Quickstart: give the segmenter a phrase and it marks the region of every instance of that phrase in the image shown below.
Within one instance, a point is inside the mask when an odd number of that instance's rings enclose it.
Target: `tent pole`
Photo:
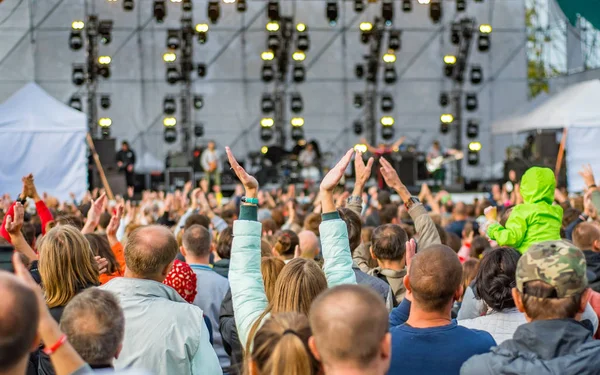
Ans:
[[[90,133],[87,133],[86,138],[89,147],[91,151],[97,168],[104,188],[106,192],[107,196],[110,201],[115,199],[112,191],[110,187],[103,168],[99,157],[97,153]]]
[[[565,127],[563,130],[563,133],[558,152],[555,168],[555,177],[558,184],[559,176],[559,175],[561,168],[565,150],[566,141],[568,133],[568,128]]]

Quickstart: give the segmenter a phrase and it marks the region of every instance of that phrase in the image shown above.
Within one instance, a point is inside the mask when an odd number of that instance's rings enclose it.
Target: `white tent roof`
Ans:
[[[600,126],[600,106],[597,101],[600,96],[600,80],[590,80],[573,85],[562,91],[545,99],[541,104],[534,101],[528,105],[534,108],[527,113],[515,116],[507,120],[494,123],[492,129],[493,134],[514,133],[539,129],[553,129],[573,126],[584,127],[593,127]]]
[[[71,133],[76,132],[87,132],[87,122],[85,113],[77,111],[55,99],[35,83],[32,82],[27,84],[0,105],[0,112],[3,116],[0,119],[0,131],[4,133],[11,132],[57,133],[67,132]]]

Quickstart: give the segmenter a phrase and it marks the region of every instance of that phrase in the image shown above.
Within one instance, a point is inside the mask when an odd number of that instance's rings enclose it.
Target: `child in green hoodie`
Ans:
[[[548,168],[532,167],[523,175],[520,186],[520,192],[524,202],[514,207],[504,227],[496,222],[495,211],[485,215],[491,223],[488,227],[487,234],[489,238],[496,241],[499,246],[507,246],[514,247],[522,254],[526,252],[530,246],[536,243],[552,240],[561,240],[560,231],[562,223],[563,211],[561,207],[553,204],[556,184],[554,173]]]

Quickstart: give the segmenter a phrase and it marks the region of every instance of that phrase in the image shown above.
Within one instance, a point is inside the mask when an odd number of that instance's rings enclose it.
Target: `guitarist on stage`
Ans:
[[[221,185],[221,166],[219,162],[219,155],[216,150],[216,146],[214,141],[209,141],[206,150],[202,153],[201,158],[201,165],[205,173],[205,177],[209,184],[209,190],[212,191],[213,187]]]
[[[451,155],[458,155],[460,151],[453,149],[449,149],[445,152],[442,148],[439,141],[434,141],[427,154],[426,159],[428,164],[433,162],[437,159],[441,158],[445,158]],[[446,176],[446,170],[443,164],[440,163],[439,168],[431,172],[431,169],[430,172],[434,181],[434,185],[442,187],[444,185]],[[455,157],[458,159],[462,156]]]

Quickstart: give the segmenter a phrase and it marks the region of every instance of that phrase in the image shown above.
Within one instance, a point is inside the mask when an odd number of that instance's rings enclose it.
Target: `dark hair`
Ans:
[[[338,211],[340,217],[346,224],[347,229],[348,233],[349,243],[351,252],[353,252],[360,246],[361,240],[361,235],[362,225],[360,217],[356,213],[351,210],[347,208],[339,208]]]
[[[94,254],[106,259],[108,262],[107,270],[107,274],[112,274],[120,270],[120,266],[116,259],[106,236],[107,235],[103,235],[95,233],[89,233],[84,236],[88,240],[91,249]]]
[[[100,217],[99,224],[98,224],[100,228],[105,229],[107,228],[111,220],[112,216],[107,212],[103,212]]]
[[[491,247],[488,240],[484,237],[480,236],[475,236],[471,244],[471,257],[473,257],[479,259],[485,251],[491,249]]]
[[[511,214],[514,207],[515,206],[508,206],[510,207],[506,207],[503,213],[501,214],[499,222],[500,225],[505,226]]]
[[[440,240],[442,244],[446,244],[447,240],[447,233],[445,229],[440,225],[435,223],[436,229],[440,238]]]
[[[193,225],[199,225],[207,229],[211,228],[210,227],[210,220],[207,216],[199,214],[193,214],[187,218],[185,222],[184,227],[184,231]]]
[[[562,227],[565,228],[570,224],[576,220],[579,215],[581,215],[581,211],[577,210],[573,208],[569,207],[564,211],[562,223]]]
[[[393,220],[397,217],[398,208],[396,205],[392,204],[388,204],[381,209],[379,213],[380,221],[381,224],[383,225],[387,224],[391,224]]]
[[[217,243],[217,247],[216,251],[220,258],[225,259],[230,259],[231,255],[231,250],[233,238],[233,231],[232,227],[228,227],[220,232]]]
[[[83,219],[81,217],[74,215],[62,215],[57,217],[55,221],[57,225],[70,225],[80,230],[83,229],[84,225]]]
[[[205,228],[199,225],[194,225],[185,230],[182,239],[182,243],[184,250],[194,256],[200,257],[204,257],[210,255],[211,245],[211,239],[209,231]]]
[[[24,223],[22,227],[21,231],[27,243],[33,248],[35,244],[36,234],[36,230],[34,225],[30,223]]]
[[[516,268],[520,255],[515,249],[508,247],[500,247],[487,251],[480,263],[479,270],[475,279],[474,292],[481,299],[490,307],[496,311],[501,311],[515,307],[515,303],[512,296],[512,288],[516,287]]]
[[[0,290],[2,290],[2,303],[0,307],[0,371],[4,372],[11,369],[26,356],[28,356],[37,334],[39,317],[39,312],[38,301],[34,291],[30,289],[22,283],[14,276],[7,273],[0,273]]]
[[[406,242],[408,238],[406,233],[400,226],[392,224],[388,224],[377,227],[374,231],[372,237],[372,249],[374,254],[378,259],[389,260],[400,260],[404,257],[406,248]]]
[[[557,298],[557,291],[553,286],[542,281],[535,280],[525,283],[523,287],[523,293],[520,293],[527,316],[533,320],[564,319],[572,319],[576,316],[580,309],[583,292],[570,297],[562,298]]]
[[[272,233],[274,234],[279,228],[276,223],[272,218],[268,218],[261,221],[263,233]]]
[[[294,256],[295,249],[299,244],[299,239],[296,233],[290,230],[283,230],[277,238],[277,243],[273,246],[275,251],[282,256]]]
[[[443,244],[449,247],[456,253],[458,253],[461,247],[461,240],[459,236],[455,233],[450,231],[447,231],[446,240],[447,241]]]

